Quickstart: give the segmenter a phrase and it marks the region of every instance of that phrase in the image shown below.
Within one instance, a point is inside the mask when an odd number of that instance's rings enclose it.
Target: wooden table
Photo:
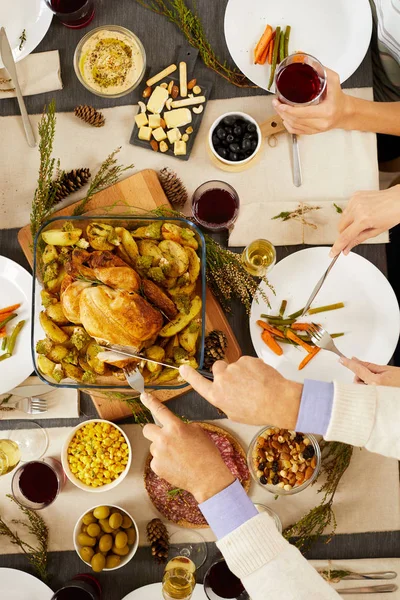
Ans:
[[[149,64],[155,68],[164,66],[174,55],[176,46],[182,43],[182,37],[175,27],[164,19],[146,10],[133,0],[121,0],[114,2],[107,0],[96,0],[96,16],[92,26],[115,23],[133,28],[145,45]],[[55,97],[57,102],[57,110],[72,110],[77,103],[93,103],[95,98],[81,86],[73,73],[72,62],[73,51],[83,32],[68,30],[54,20],[48,34],[37,50],[60,49],[64,90],[60,92],[41,95],[27,98],[28,111],[41,112],[44,103]],[[400,556],[400,532],[337,535],[327,547],[321,542],[315,545],[309,554],[310,558],[324,558],[395,557]],[[99,578],[103,586],[105,600],[120,600],[132,590],[146,584],[161,580],[162,570],[150,559],[148,549],[141,548],[129,567],[112,573],[101,574]],[[223,18],[226,1],[197,0],[197,5],[208,36],[223,60],[229,58],[223,37]],[[219,418],[217,411],[193,391],[173,401],[169,404],[172,410],[194,420]],[[54,589],[74,574],[87,571],[75,552],[50,553],[50,571],[53,577],[51,585]],[[229,319],[244,354],[254,355],[249,333],[247,317],[242,306],[234,304]],[[17,230],[0,230],[0,254],[9,257],[30,270],[17,241]],[[220,98],[245,95],[254,95],[255,91],[235,88],[201,66],[208,78],[214,77],[214,98]],[[374,264],[386,275],[386,258],[385,247],[380,245],[363,246],[356,251]],[[345,87],[363,87],[372,85],[371,62],[368,54],[357,71],[346,83]],[[1,556],[1,541],[0,537],[0,566],[18,568],[29,572],[26,560],[20,555]],[[129,97],[113,101],[96,98],[97,108],[135,102],[135,95]],[[1,100],[0,105],[0,115],[17,114],[16,102],[12,100]],[[81,421],[96,415],[89,397],[83,397]],[[218,553],[214,544],[210,544],[207,562],[197,575],[200,582],[206,570]],[[47,420],[41,423],[46,427],[75,425],[79,420]],[[301,249],[302,245],[277,248],[277,260]],[[162,35],[163,53],[159,51],[158,33]],[[0,421],[0,430],[9,428],[6,421]]]

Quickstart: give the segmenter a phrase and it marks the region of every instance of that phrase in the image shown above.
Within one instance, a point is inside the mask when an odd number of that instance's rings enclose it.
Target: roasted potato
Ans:
[[[159,263],[163,256],[161,251],[158,247],[157,243],[155,241],[147,240],[141,240],[137,243],[140,254],[143,256],[152,256],[152,266],[158,266]]]
[[[163,240],[158,246],[163,255],[163,259],[160,264],[162,265],[163,270],[167,277],[178,277],[182,275],[187,271],[189,264],[189,259],[183,247],[177,242],[170,240]]]
[[[191,303],[190,309],[188,314],[181,313],[172,321],[168,323],[161,329],[160,334],[161,337],[171,337],[181,331],[198,315],[201,310],[202,306],[202,302],[200,296],[195,296]]]
[[[100,223],[92,223],[87,226],[86,230],[86,234],[90,244],[90,246],[96,250],[112,250],[115,248],[115,244],[112,243],[111,240],[118,241],[113,227],[109,225]]]
[[[156,385],[163,383],[165,383],[173,380],[179,377],[179,373],[176,369],[167,368],[163,368],[163,369],[160,374],[156,379],[151,379],[151,383],[153,383]]]
[[[117,234],[121,239],[123,248],[133,265],[136,258],[139,254],[138,246],[136,242],[133,238],[130,232],[126,229],[118,226],[115,230]]]
[[[46,312],[50,319],[58,324],[65,325],[69,322],[63,311],[62,304],[59,302],[55,304],[51,304],[46,308]]]
[[[57,260],[58,256],[58,252],[55,246],[53,245],[47,244],[43,252],[42,256],[42,260],[44,264],[48,264],[55,260]]]
[[[162,238],[172,240],[184,246],[188,246],[197,251],[198,243],[195,236],[195,232],[188,228],[184,228],[172,223],[164,223],[162,227]]]
[[[162,362],[164,360],[165,354],[164,349],[159,346],[154,345],[149,348],[145,351],[145,355],[147,358]],[[147,362],[147,366],[148,370],[152,373],[156,372],[160,372],[162,370],[162,366],[155,363]]]
[[[37,364],[40,371],[45,375],[51,376],[56,366],[56,364],[43,355],[39,355],[37,359]]]
[[[82,381],[84,374],[84,373],[83,369],[79,367],[69,363],[67,363],[64,361],[61,363],[65,373],[65,376],[70,378],[79,382],[83,382]]]
[[[160,240],[162,239],[161,231],[162,221],[156,221],[146,226],[141,226],[131,233],[134,238],[140,238]]]
[[[190,355],[194,355],[196,352],[197,342],[200,332],[201,328],[199,323],[192,321],[179,335],[179,340],[180,344]]]
[[[187,245],[184,249],[188,256],[189,262],[188,270],[189,278],[190,283],[195,283],[199,277],[200,271],[200,259],[194,249],[188,246]]]
[[[197,369],[198,365],[197,361],[193,356],[189,356],[186,350],[185,350],[181,347],[178,347],[174,348],[174,361],[177,365],[181,365],[185,364],[190,366],[195,369]]]
[[[126,263],[131,266],[134,266],[134,264],[131,260],[129,256],[125,250],[122,244],[120,244],[116,249],[116,254]]]
[[[164,349],[165,349],[165,358],[168,359],[172,359],[173,357],[173,352],[175,347],[179,346],[179,339],[178,334],[173,335],[170,339],[166,338],[168,340],[166,345]]]
[[[60,345],[54,345],[49,351],[46,356],[52,361],[56,363],[61,363],[70,351],[64,346]]]
[[[194,292],[196,288],[196,284],[194,283],[189,283],[189,284],[182,286],[177,286],[169,289],[168,291],[169,295],[173,297],[174,298],[177,296],[182,296],[182,295],[190,297]]]
[[[46,308],[50,305],[52,304],[56,304],[58,302],[57,298],[44,289],[42,289],[40,293],[41,297],[41,301],[44,308]]]
[[[48,291],[54,294],[60,292],[62,282],[66,274],[65,271],[64,267],[62,267],[59,272],[56,278],[50,280],[46,283],[46,287]]]
[[[39,317],[40,323],[47,336],[55,343],[62,344],[68,340],[68,335],[59,327],[51,320],[45,312],[41,312]]]
[[[97,358],[97,355],[101,350],[97,344],[93,340],[89,345],[86,350],[86,358],[87,362],[92,370],[97,374],[102,375],[105,373],[106,367],[105,363]]]
[[[69,231],[55,230],[49,230],[42,233],[41,236],[44,242],[49,245],[56,246],[71,246],[76,244],[80,237],[82,233],[81,229],[76,228]]]

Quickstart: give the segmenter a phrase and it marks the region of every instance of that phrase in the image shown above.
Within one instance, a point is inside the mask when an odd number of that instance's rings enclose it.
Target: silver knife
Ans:
[[[341,578],[343,580],[388,580],[393,579],[397,577],[397,573],[394,571],[383,571],[381,572],[375,572],[359,573],[353,572]]]
[[[292,149],[293,171],[293,182],[296,187],[300,187],[302,184],[302,174],[299,148],[297,135],[292,133]]]
[[[129,347],[121,345],[110,344],[106,346],[100,345],[101,350],[109,351],[113,351],[132,358],[135,358],[141,361],[143,360],[149,362],[157,364],[164,366],[168,368],[174,369],[179,371],[179,367],[159,361],[153,360],[155,359],[150,359],[144,356],[139,355],[129,350]],[[210,380],[214,380],[213,374],[208,371],[200,369],[196,371],[206,378]]]
[[[394,584],[383,584],[381,585],[369,586],[349,588],[339,589],[336,588],[337,593],[340,595],[356,594],[381,593],[387,593],[397,591],[398,586]]]
[[[15,63],[10,45],[4,27],[1,27],[0,32],[0,52],[2,61],[12,80],[14,85],[24,128],[29,147],[34,147],[37,145],[32,127],[25,105],[19,84],[16,69]]]
[[[316,285],[304,308],[302,313],[301,316],[304,316],[310,307],[312,303],[322,287],[329,273],[333,267],[337,260],[340,255],[339,253],[331,262],[327,269]]]

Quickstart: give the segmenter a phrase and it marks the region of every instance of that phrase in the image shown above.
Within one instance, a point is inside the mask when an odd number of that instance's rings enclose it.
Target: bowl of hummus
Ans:
[[[120,97],[129,93],[139,85],[144,75],[146,66],[146,57],[144,48],[138,37],[131,31],[121,26],[111,25],[96,28],[88,32],[78,43],[74,56],[74,64],[75,72],[80,82],[94,94],[104,97]]]

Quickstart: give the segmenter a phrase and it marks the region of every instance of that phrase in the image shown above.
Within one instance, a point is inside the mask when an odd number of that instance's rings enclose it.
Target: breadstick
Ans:
[[[183,107],[200,104],[201,104],[207,101],[206,100],[205,96],[196,96],[198,97],[188,98],[181,100],[174,101],[171,103],[171,107],[174,108],[178,108]]]
[[[166,68],[146,81],[146,86],[151,86],[160,81],[172,73],[178,68],[175,64],[172,64]]]
[[[180,94],[183,98],[187,96],[187,66],[186,62],[180,62],[179,66],[180,82]]]

